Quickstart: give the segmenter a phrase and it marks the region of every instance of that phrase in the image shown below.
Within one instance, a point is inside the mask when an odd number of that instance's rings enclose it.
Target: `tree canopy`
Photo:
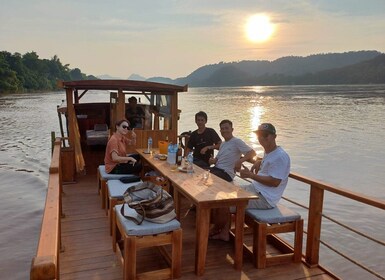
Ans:
[[[29,52],[22,55],[19,53],[12,54],[6,51],[0,51],[0,92],[17,92],[40,91],[46,91],[57,90],[57,80],[71,80],[96,79],[96,77],[87,75],[81,72],[79,68],[70,69],[68,64],[63,65],[60,60],[56,55],[50,59],[40,59],[36,52]]]

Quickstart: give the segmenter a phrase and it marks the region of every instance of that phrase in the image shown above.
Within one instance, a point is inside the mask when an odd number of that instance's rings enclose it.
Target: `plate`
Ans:
[[[182,167],[178,167],[178,169],[179,171],[187,173],[187,169],[186,169]]]
[[[156,154],[155,157],[161,160],[166,160],[167,159],[167,155],[165,154]]]

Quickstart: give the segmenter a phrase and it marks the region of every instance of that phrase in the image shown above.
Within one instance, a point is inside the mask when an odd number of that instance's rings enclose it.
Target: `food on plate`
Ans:
[[[158,154],[160,155],[158,156],[160,160],[166,160],[167,159],[167,155],[162,154]]]

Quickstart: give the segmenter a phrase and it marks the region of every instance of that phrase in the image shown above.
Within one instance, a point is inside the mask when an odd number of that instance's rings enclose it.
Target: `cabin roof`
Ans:
[[[186,92],[188,88],[188,85],[182,86],[177,85],[160,83],[143,81],[127,80],[80,80],[78,81],[63,81],[59,82],[59,86],[65,89],[82,90],[114,90],[148,92],[154,93],[173,94],[180,92]]]

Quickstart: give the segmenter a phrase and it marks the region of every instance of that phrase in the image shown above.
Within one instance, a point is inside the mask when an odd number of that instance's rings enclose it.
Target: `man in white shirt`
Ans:
[[[240,171],[240,176],[243,178],[249,178],[253,180],[252,184],[245,187],[246,190],[257,193],[259,197],[259,199],[249,201],[248,208],[269,209],[274,208],[280,199],[287,185],[289,173],[290,173],[290,157],[281,147],[276,145],[276,131],[274,126],[269,123],[262,123],[255,132],[257,134],[259,142],[265,151],[263,159],[256,162],[254,164],[250,170],[245,167]]]
[[[233,129],[231,120],[222,120],[220,123],[220,132],[225,141],[221,143],[219,149],[218,153],[215,158],[210,157],[209,162],[210,165],[215,164],[215,166],[210,168],[210,172],[223,179],[227,181],[231,182],[235,176],[235,172],[240,170],[243,162],[252,160],[256,154],[254,150],[250,147],[242,140],[238,138],[233,136]]]

